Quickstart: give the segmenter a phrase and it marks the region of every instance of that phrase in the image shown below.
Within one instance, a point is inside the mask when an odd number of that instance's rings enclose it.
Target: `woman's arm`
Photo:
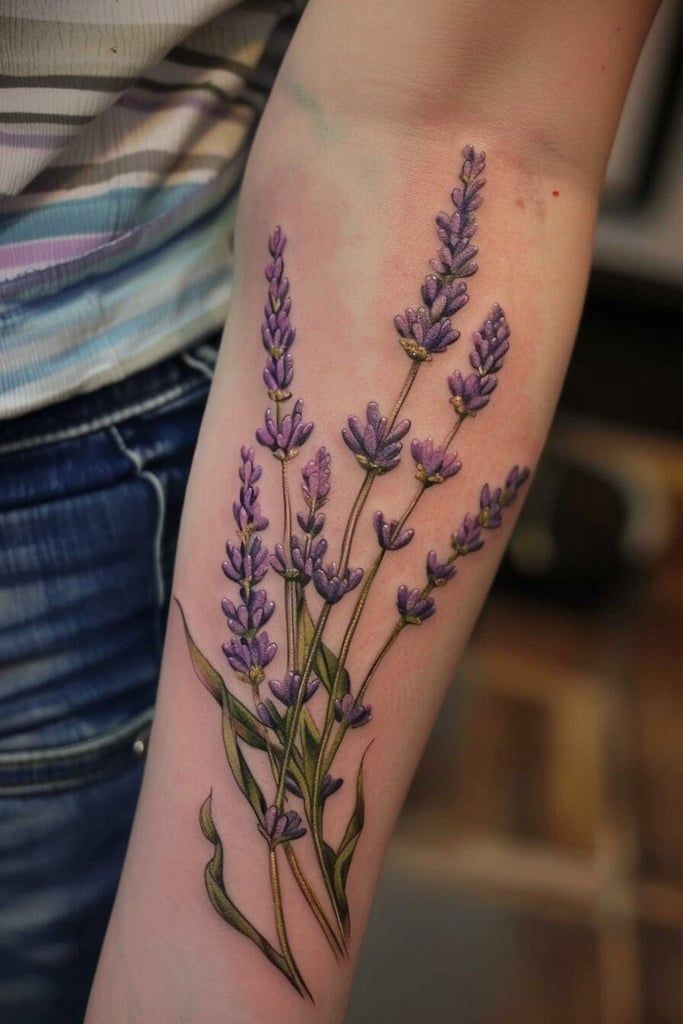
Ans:
[[[656,5],[652,2],[505,3],[312,0],[286,59],[254,145],[239,210],[236,289],[187,494],[150,758],[128,857],[89,1008],[87,1022],[330,1022],[341,1021],[384,850],[413,771],[511,530],[555,407],[581,308],[603,170],[627,83]]]

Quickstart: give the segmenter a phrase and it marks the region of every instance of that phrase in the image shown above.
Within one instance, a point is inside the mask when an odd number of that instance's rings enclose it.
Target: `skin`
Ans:
[[[267,402],[261,378],[264,354],[260,339],[267,237],[278,222],[290,238],[286,254],[297,334],[294,390],[316,427],[305,458],[321,443],[333,453],[333,498],[326,510],[331,551],[338,551],[348,510],[363,475],[338,433],[351,412],[362,415],[370,398],[389,409],[409,365],[392,326],[393,315],[419,303],[419,287],[436,248],[433,215],[449,207],[465,143],[487,152],[486,200],[478,215],[479,273],[470,281],[470,304],[456,316],[461,341],[431,363],[405,404],[416,436],[442,438],[453,421],[444,378],[456,368],[466,371],[471,335],[496,300],[503,305],[511,328],[511,348],[490,406],[462,428],[456,444],[464,465],[456,480],[430,491],[414,520],[416,540],[386,558],[348,659],[352,680],[361,677],[395,618],[394,596],[399,583],[422,584],[424,551],[444,548],[465,512],[476,511],[481,482],[501,483],[513,463],[536,465],[551,420],[573,342],[586,284],[595,216],[607,154],[633,67],[657,5],[652,2],[499,2],[379,0],[312,0],[289,51],[251,153],[238,218],[235,287],[220,357],[192,470],[183,518],[173,587],[192,621],[195,639],[246,703],[249,695],[228,670],[219,646],[228,636],[219,598],[233,595],[220,570],[224,543],[235,532],[230,515],[241,443],[251,443]],[[212,789],[216,822],[226,843],[226,873],[231,891],[263,932],[274,939],[267,850],[225,765],[217,706],[192,674],[179,614],[171,610],[151,750],[128,856],[86,1018],[87,1024],[253,1023],[332,1024],[342,1019],[382,857],[417,761],[476,618],[520,506],[519,499],[485,548],[463,566],[457,580],[437,593],[438,614],[393,647],[372,687],[373,722],[351,737],[339,753],[339,773],[349,777],[361,751],[374,736],[366,764],[367,823],[351,870],[349,892],[353,918],[350,961],[339,964],[331,955],[289,874],[281,877],[291,943],[317,1001],[304,1002],[261,955],[217,916],[206,898],[202,871],[212,851],[198,828],[198,808]],[[386,481],[378,481],[357,534],[351,564],[368,566],[378,549],[369,519],[376,508],[397,517],[415,490],[410,456]],[[283,529],[278,465],[256,445],[264,472],[260,499],[277,539]],[[342,830],[350,812],[353,785],[347,785],[328,814],[330,828]],[[351,606],[342,603],[329,622],[329,641],[338,646]],[[304,868],[315,878],[315,860],[302,853]],[[285,649],[276,625],[268,629]],[[281,678],[280,657],[271,675]]]

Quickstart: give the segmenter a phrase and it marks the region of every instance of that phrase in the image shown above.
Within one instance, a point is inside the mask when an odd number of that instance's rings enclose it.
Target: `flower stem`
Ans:
[[[321,928],[327,941],[336,957],[345,955],[345,950],[336,936],[315,893],[305,877],[290,843],[285,843],[284,847],[286,856],[293,875],[302,893]]]
[[[306,995],[309,999],[313,999],[299,971],[290,948],[282,905],[282,899],[277,861],[276,848],[271,848],[269,852],[270,880],[274,906],[276,928],[281,952],[286,962],[295,984],[301,995]]]
[[[411,365],[403,385],[390,414],[388,426],[392,428],[410,391],[418,373],[421,363],[417,361],[411,360]]]
[[[287,665],[288,671],[294,671],[295,666],[296,650],[294,598],[294,583],[285,576],[284,583],[286,629],[287,641]],[[283,537],[283,547],[288,561],[291,556],[291,530],[292,518],[288,476],[288,462],[285,458],[281,463],[281,476],[284,514]]]
[[[306,878],[290,842],[282,843],[291,872],[298,885],[312,912],[319,924],[335,956],[343,955],[343,951],[329,923],[315,892]],[[273,776],[277,782],[278,776],[277,765],[267,729],[262,725],[259,731],[265,742]],[[253,687],[253,694],[255,707],[259,700],[258,687]]]

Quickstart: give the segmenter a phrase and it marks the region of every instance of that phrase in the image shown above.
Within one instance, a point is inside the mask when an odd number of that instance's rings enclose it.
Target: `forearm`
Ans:
[[[414,768],[523,500],[509,469],[536,463],[557,399],[583,299],[600,180],[623,90],[647,20],[631,16],[617,64],[608,47],[609,16],[580,3],[572,18],[593,19],[583,54],[591,69],[566,90],[573,55],[556,4],[539,28],[522,4],[513,18],[504,4],[487,14],[470,4],[397,5],[323,2],[312,4],[287,60],[254,146],[240,207],[235,291],[185,506],[150,760],[127,863],[89,1011],[89,1024],[111,1021],[333,1022],[341,1019],[382,856]],[[301,395],[310,439],[263,427],[266,406],[280,424]],[[285,299],[284,274],[290,282],[293,369],[278,361],[289,343],[273,333]],[[322,445],[332,454],[329,496],[316,471],[300,473]],[[404,451],[383,442],[368,402],[377,402]],[[267,633],[279,650],[249,650],[239,637],[246,625],[248,640]],[[306,835],[280,834],[287,811],[300,814]],[[486,172],[460,152],[465,143],[487,152]],[[409,443],[430,438],[445,450],[432,466],[429,451]],[[503,488],[499,509],[480,495],[484,483]],[[254,461],[261,469],[257,511],[248,480]],[[434,216],[441,209],[450,218],[436,238]],[[609,82],[597,93],[604,61],[611,61]],[[480,254],[461,256],[459,245],[469,238]],[[255,537],[276,557],[262,565]],[[265,301],[271,332],[260,338]],[[363,828],[357,789],[362,762]],[[298,672],[300,684],[286,687],[286,672]],[[423,306],[416,326],[405,309]],[[321,535],[329,545],[321,561],[316,555]],[[289,238],[283,250],[276,224]],[[322,534],[312,521],[325,514]]]

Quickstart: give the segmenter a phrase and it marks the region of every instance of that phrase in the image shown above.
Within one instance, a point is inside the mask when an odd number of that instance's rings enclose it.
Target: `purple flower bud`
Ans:
[[[499,305],[495,304],[492,308],[490,315],[479,330],[474,332],[473,336],[474,348],[470,355],[470,363],[481,377],[496,373],[502,368],[504,357],[509,348],[510,330],[503,311]]]
[[[265,590],[243,591],[244,603],[237,606],[231,601],[223,597],[221,607],[227,619],[227,623],[230,630],[237,635],[242,635],[247,632],[259,629],[266,625],[273,613],[275,606],[274,602],[269,600]]]
[[[407,308],[404,315],[399,315],[394,318],[394,323],[399,336],[399,340],[406,353],[414,360],[419,362],[431,360],[433,354],[437,354],[444,351],[459,338],[459,332],[453,329],[450,320],[442,318],[433,322],[429,313],[424,306],[417,309]]]
[[[261,514],[260,506],[258,501],[259,489],[256,485],[262,474],[261,467],[254,462],[254,449],[244,446],[241,450],[241,462],[239,473],[241,484],[239,495],[239,501],[233,503],[233,515],[239,531],[244,536],[267,529],[268,519]]]
[[[331,456],[325,447],[320,447],[313,458],[302,469],[302,490],[308,508],[320,509],[327,500],[330,489],[330,472]]]
[[[363,569],[348,569],[340,576],[336,563],[331,563],[325,566],[320,566],[313,571],[312,577],[315,588],[319,595],[329,604],[337,603],[344,595],[354,589],[360,581],[363,575]]]
[[[242,636],[238,639],[234,639],[222,644],[222,649],[230,666],[239,678],[256,686],[264,680],[264,669],[273,659],[277,651],[277,644],[270,642],[267,632],[262,632],[253,637]]]
[[[434,322],[444,317],[450,317],[459,311],[468,301],[467,286],[464,281],[457,281],[446,283],[434,275],[429,275],[423,283],[421,292],[423,301],[430,314],[430,319]]]
[[[313,429],[313,422],[303,423],[303,401],[299,398],[294,405],[293,412],[284,416],[279,426],[270,408],[265,411],[265,424],[256,430],[256,438],[261,444],[270,449],[274,456],[282,461],[289,460],[297,454],[300,447],[309,437]]]
[[[410,421],[406,419],[399,421],[390,430],[387,418],[381,415],[378,404],[374,401],[367,405],[365,426],[356,415],[348,418],[348,428],[342,428],[342,436],[348,448],[352,451],[363,468],[378,475],[386,473],[399,464],[402,447],[401,441],[410,428]]]
[[[414,439],[411,443],[411,453],[416,464],[416,477],[425,487],[442,483],[459,472],[462,467],[462,463],[458,458],[457,452],[448,453],[443,447],[433,445],[433,439],[429,438],[424,441]]]
[[[412,539],[414,535],[414,530],[410,528],[397,532],[399,524],[397,520],[385,520],[384,515],[380,510],[374,513],[373,524],[380,547],[386,551],[397,550],[407,545]]]
[[[263,373],[263,379],[268,391],[269,398],[274,401],[284,401],[291,398],[290,386],[293,378],[293,359],[288,352],[276,359],[271,356],[267,361]]]
[[[434,599],[429,596],[424,596],[418,588],[410,589],[404,584],[398,588],[396,603],[400,615],[405,624],[418,625],[433,615],[436,609]]]
[[[291,793],[295,796],[301,799],[303,798],[303,794],[299,785],[293,777],[289,773],[285,780],[285,788]]]
[[[432,265],[436,273],[448,282],[473,275],[478,268],[474,260],[478,251],[477,247],[470,243],[476,231],[476,223],[473,214],[481,205],[483,198],[481,194],[485,181],[481,176],[485,168],[485,154],[475,152],[471,146],[463,150],[463,162],[460,174],[462,188],[455,188],[451,194],[454,210],[452,214],[441,213],[436,217],[437,231],[441,245]]]
[[[508,506],[513,503],[520,489],[526,482],[531,474],[528,466],[521,469],[516,464],[509,472],[507,477],[501,498],[501,505]]]
[[[502,523],[502,511],[500,502],[501,498],[501,489],[498,488],[491,492],[489,485],[485,484],[482,489],[480,497],[480,511],[477,518],[479,525],[487,529],[494,529],[500,527]]]
[[[276,227],[269,238],[268,246],[271,257],[276,258],[282,256],[287,240],[279,225]]]
[[[463,378],[461,372],[457,370],[448,377],[448,385],[452,396],[450,400],[457,413],[462,416],[474,416],[477,411],[485,407],[489,402],[490,396],[497,386],[497,380],[494,376],[482,377],[475,373]]]
[[[481,529],[476,517],[468,513],[465,516],[457,532],[453,534],[452,542],[454,549],[458,555],[463,556],[474,552],[480,549],[484,546],[484,541],[481,537]]]
[[[457,567],[452,563],[447,561],[443,562],[439,562],[436,550],[431,550],[428,554],[426,564],[426,573],[429,583],[436,587],[445,585],[450,579],[454,577],[457,571]]]
[[[306,829],[301,826],[301,816],[293,810],[281,814],[276,805],[272,805],[265,811],[263,825],[259,827],[261,832],[269,841],[271,848],[281,842],[292,841],[305,835]]]
[[[282,703],[287,707],[295,705],[297,701],[301,683],[301,676],[299,672],[287,672],[287,673],[282,681],[276,680],[270,680],[268,684],[273,695]],[[307,684],[303,700],[308,701],[318,689],[319,681],[316,677],[311,677]]]
[[[277,361],[287,353],[294,343],[296,336],[295,329],[290,322],[289,315],[292,303],[288,300],[281,303],[288,288],[288,283],[286,277],[275,287],[272,283],[269,292],[269,300],[271,307],[277,309],[277,312],[269,312],[266,307],[266,315],[261,330],[263,345],[271,360]]]
[[[326,800],[332,795],[340,789],[343,784],[343,779],[339,778],[334,778],[329,774],[327,774],[321,787],[321,797],[324,802]]]
[[[227,560],[222,563],[223,572],[232,581],[248,587],[260,581],[267,574],[269,563],[269,552],[262,544],[259,536],[253,536],[240,545],[235,545],[230,542],[226,543]]]
[[[265,726],[273,730],[277,730],[282,725],[282,718],[271,700],[267,699],[265,701],[259,702],[256,706],[256,714],[260,722]]]
[[[308,513],[297,512],[296,516],[298,524],[304,533],[314,537],[318,536],[324,527],[325,523],[325,515],[322,513],[314,513],[308,509]]]
[[[369,722],[372,716],[372,712],[371,707],[356,703],[355,699],[351,693],[346,693],[343,698],[335,700],[334,709],[335,717],[337,721],[344,721],[352,728],[358,728]]]
[[[309,543],[309,550],[306,554],[306,543],[293,534],[290,539],[291,562],[288,562],[284,547],[280,544],[276,544],[270,563],[273,569],[284,578],[298,582],[305,586],[310,580],[315,569],[320,567],[324,556],[327,550],[327,542],[325,538],[320,538]]]

